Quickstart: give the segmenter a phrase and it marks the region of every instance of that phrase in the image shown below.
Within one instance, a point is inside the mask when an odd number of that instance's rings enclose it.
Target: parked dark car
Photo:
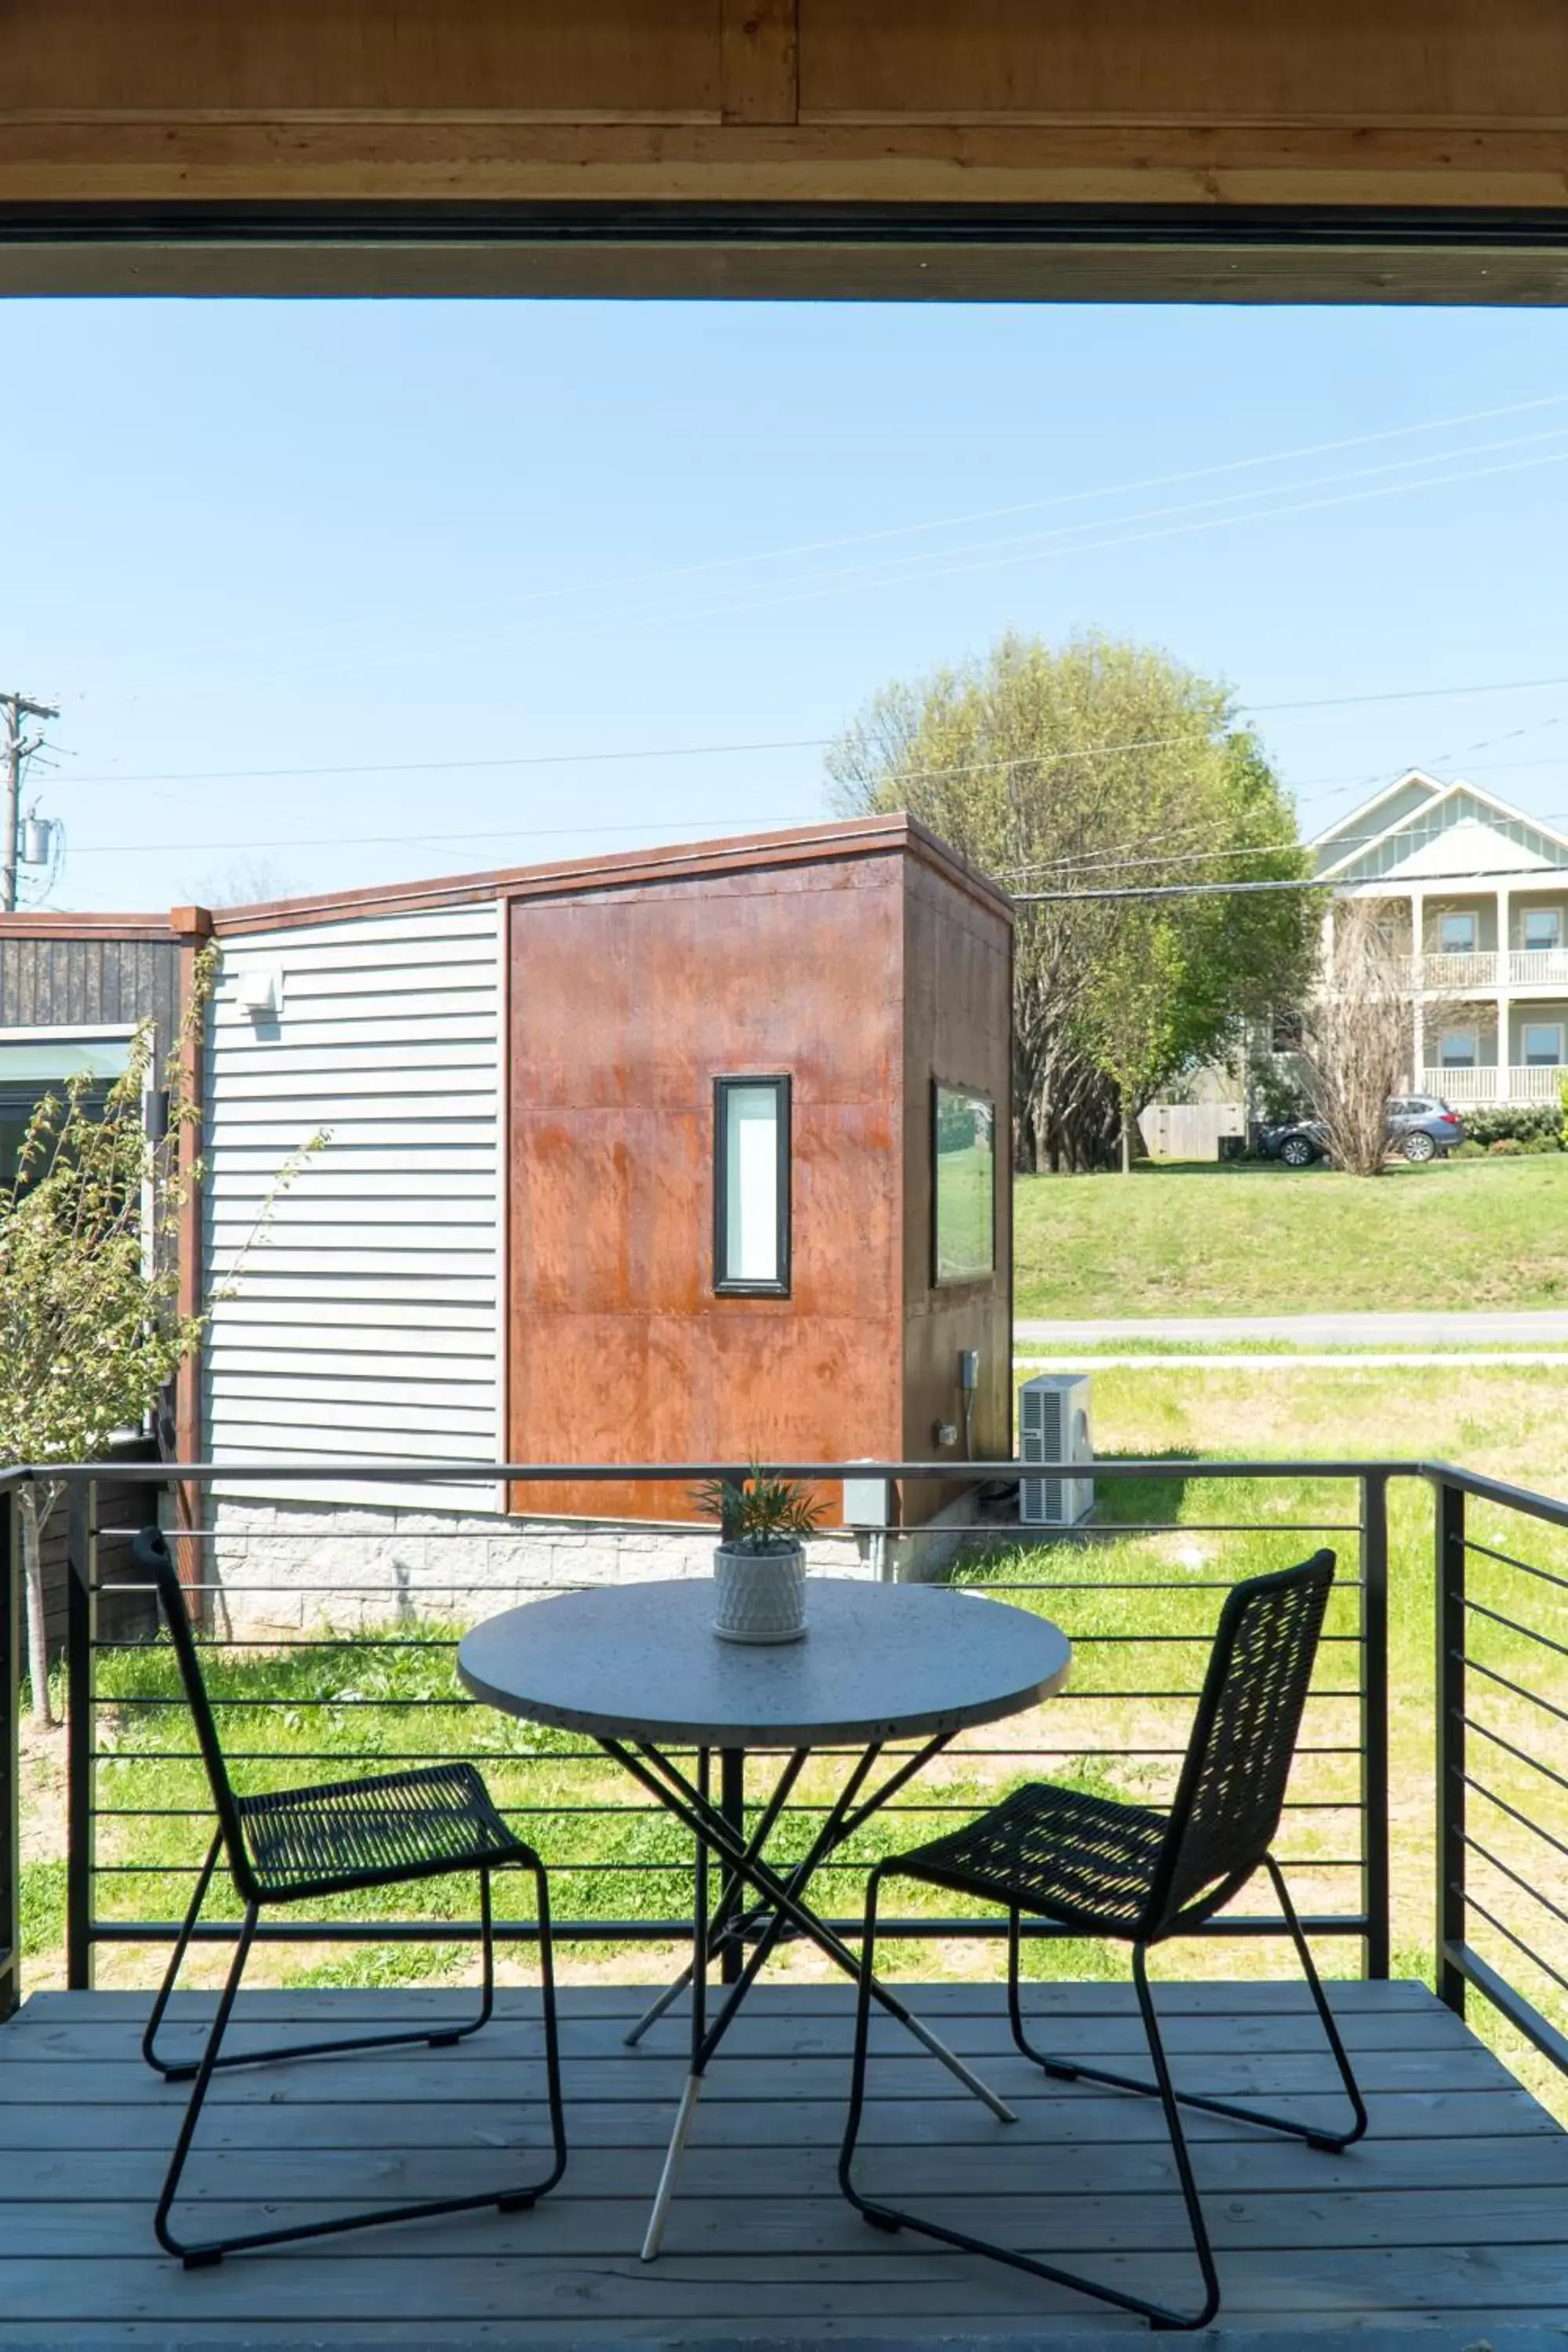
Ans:
[[[1466,1139],[1462,1118],[1439,1097],[1422,1095],[1391,1098],[1387,1107],[1391,1150],[1411,1162],[1421,1163],[1443,1157]],[[1259,1129],[1258,1140],[1263,1154],[1300,1169],[1329,1156],[1326,1131],[1319,1119],[1306,1119]]]

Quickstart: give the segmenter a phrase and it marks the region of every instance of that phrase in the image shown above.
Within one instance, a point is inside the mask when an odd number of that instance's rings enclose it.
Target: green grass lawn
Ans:
[[[1360,1181],[1320,1168],[1296,1173],[1270,1164],[1139,1169],[1131,1177],[1018,1178],[1015,1211],[1017,1314],[1068,1318],[1528,1307],[1568,1305],[1568,1153],[1528,1158],[1450,1161]]]

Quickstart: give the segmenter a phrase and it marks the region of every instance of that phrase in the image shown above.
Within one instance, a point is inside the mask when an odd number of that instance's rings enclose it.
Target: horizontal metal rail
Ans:
[[[997,1789],[1026,1771],[1115,1773],[1140,1791],[1180,1759],[1226,1574],[1173,1575],[1155,1554],[1141,1579],[1119,1552],[1106,1579],[1089,1572],[1098,1550],[1167,1539],[1336,1540],[1346,1557],[1326,1642],[1328,1678],[1314,1691],[1288,1811],[1314,1837],[1313,1814],[1343,1823],[1340,1853],[1301,1853],[1295,1864],[1349,1897],[1318,1904],[1308,1932],[1359,1945],[1364,1967],[1386,1974],[1389,1952],[1386,1727],[1387,1489],[1391,1478],[1423,1475],[1417,1463],[1290,1460],[1095,1462],[1101,1488],[1135,1501],[1139,1483],[1268,1481],[1300,1496],[1288,1517],[1104,1518],[1090,1529],[946,1521],[943,1536],[974,1536],[1004,1557],[991,1574],[980,1551],[958,1581],[986,1595],[1062,1608],[1081,1670],[1026,1751],[992,1738],[954,1744],[945,1770],[992,1777]],[[557,1932],[574,1941],[647,1946],[681,1939],[690,1863],[657,1843],[651,1806],[605,1794],[606,1763],[595,1748],[476,1743],[474,1702],[433,1685],[470,1614],[584,1586],[573,1575],[510,1577],[503,1551],[479,1571],[458,1557],[445,1570],[438,1546],[468,1531],[417,1530],[431,1554],[411,1601],[426,1621],[397,1629],[200,1633],[216,1712],[240,1733],[228,1759],[238,1768],[332,1777],[462,1758],[490,1774],[521,1776],[494,1793],[503,1815],[531,1825],[557,1820],[572,1839],[548,1861],[581,1895]],[[68,1935],[69,1980],[88,1982],[97,1947],[159,1943],[176,1932],[155,1896],[192,1884],[201,1857],[183,1842],[209,1818],[198,1753],[163,1731],[184,1706],[175,1683],[155,1689],[137,1665],[144,1643],[96,1622],[100,1601],[125,1607],[149,1589],[118,1561],[100,1574],[98,1546],[127,1539],[134,1502],[98,1518],[96,1483],[104,1465],[12,1471],[64,1482],[70,1519],[71,1780]],[[112,1464],[117,1488],[321,1488],[321,1512],[338,1508],[334,1487],[399,1489],[394,1510],[482,1509],[447,1486],[510,1487],[511,1514],[483,1510],[498,1541],[534,1534],[525,1506],[530,1485],[685,1489],[711,1476],[746,1476],[750,1465],[426,1462],[322,1458],[314,1462]],[[337,1916],[264,1920],[263,1937],[285,1944],[452,1946],[473,1936],[468,1918]],[[1010,1483],[1082,1471],[1079,1465],[934,1462],[769,1463],[768,1469],[799,1479]],[[247,1598],[300,1597],[300,1581],[268,1575],[268,1548],[289,1531],[208,1525],[177,1530],[201,1561],[188,1588],[195,1604],[226,1591],[226,1544],[257,1563]],[[989,1940],[1005,1933],[1005,1919],[931,1911],[890,1923],[892,1934]],[[913,1795],[888,1810],[919,1822],[962,1818],[985,1799],[968,1786]],[[1137,1595],[1191,1595],[1194,1627],[1137,1629],[1125,1615]],[[344,1574],[322,1570],[317,1604],[388,1598],[338,1551]],[[1207,1930],[1226,1938],[1279,1935],[1281,1919],[1234,1915]],[[791,1799],[779,1833],[823,1820],[830,1809],[813,1792]],[[843,1901],[868,1865],[847,1853],[826,1866]],[[1154,1669],[1117,1688],[1118,1664],[1142,1644]],[[310,1546],[363,1542],[357,1528],[309,1529]],[[1353,1492],[1315,1517],[1310,1502],[1337,1480]],[[202,1922],[199,1940],[222,1942],[235,1931],[221,1916]],[[636,1885],[649,1892],[629,1916],[608,1891]],[[1354,1705],[1360,1713],[1352,1737],[1321,1712]],[[1042,1920],[1026,1930],[1043,1941],[1077,1940]],[[609,1525],[690,1529],[689,1520],[622,1522]],[[859,1925],[852,1907],[833,1932],[851,1937]],[[376,1680],[361,1684],[361,1660],[377,1662]],[[322,1680],[311,1683],[310,1652],[319,1652]],[[527,1938],[526,1921],[499,1930]],[[1018,1566],[1020,1547],[1042,1573]]]
[[[313,1946],[326,1940],[354,1946],[472,1944],[475,1923],[437,1919],[327,1922],[266,1918],[263,1915],[255,1940]],[[689,1920],[584,1919],[552,1921],[555,1938],[564,1942],[679,1944],[690,1938]],[[1005,1940],[1009,1930],[1006,1918],[917,1916],[879,1922],[879,1936],[913,1939]],[[132,1945],[172,1942],[179,1933],[179,1921],[127,1921],[110,1918],[97,1923],[95,1941]],[[1227,1915],[1205,1924],[1204,1936],[1227,1939],[1283,1937],[1289,1932],[1282,1916]],[[1300,1924],[1310,1937],[1364,1938],[1371,1924],[1359,1913],[1303,1916]],[[1083,1942],[1082,1933],[1041,1920],[1023,1920],[1019,1927],[1026,1940]],[[535,1921],[497,1919],[494,1931],[498,1941],[532,1942],[538,1937]],[[238,1922],[198,1922],[192,1941],[230,1944],[239,1932]],[[859,1913],[841,1917],[824,1915],[828,1928],[843,1938],[858,1938],[864,1922]]]
[[[1125,1595],[1188,1592],[1199,1612],[1228,1588],[1224,1573],[1176,1578],[1152,1561],[1147,1580],[1124,1570],[1100,1580],[1082,1572],[1105,1546],[1154,1542],[1171,1535],[1267,1538],[1312,1535],[1354,1538],[1338,1590],[1356,1612],[1354,1631],[1335,1620],[1330,1639],[1344,1665],[1355,1660],[1357,1681],[1315,1691],[1315,1706],[1358,1704],[1360,1716],[1354,1740],[1324,1739],[1321,1713],[1318,1738],[1304,1740],[1298,1753],[1302,1771],[1360,1769],[1354,1796],[1331,1780],[1321,1794],[1307,1793],[1300,1781],[1289,1801],[1292,1815],[1355,1816],[1363,1825],[1364,1850],[1360,1856],[1312,1856],[1310,1867],[1330,1873],[1361,1872],[1362,1898],[1343,1911],[1321,1911],[1305,1923],[1312,1935],[1360,1940],[1366,1966],[1387,1967],[1386,1594],[1388,1487],[1394,1481],[1424,1481],[1436,1497],[1438,1597],[1437,1789],[1439,1797],[1438,1949],[1444,1995],[1460,2007],[1467,1989],[1479,1994],[1554,2063],[1568,2072],[1568,2037],[1550,2012],[1552,1993],[1532,2001],[1512,1981],[1508,1956],[1540,1973],[1548,1986],[1568,1990],[1568,1961],[1544,1933],[1537,1944],[1508,1915],[1510,1891],[1531,1906],[1545,1929],[1563,1924],[1564,1909],[1530,1883],[1528,1865],[1513,1852],[1507,1823],[1568,1857],[1568,1773],[1548,1756],[1534,1756],[1504,1711],[1501,1723],[1489,1719],[1483,1698],[1529,1706],[1547,1726],[1568,1723],[1568,1687],[1560,1676],[1568,1644],[1519,1606],[1523,1588],[1499,1580],[1521,1576],[1539,1594],[1568,1590],[1563,1564],[1526,1558],[1530,1546],[1490,1524],[1493,1518],[1559,1535],[1568,1532],[1568,1503],[1440,1460],[1304,1458],[1236,1461],[1100,1460],[1090,1473],[1103,1493],[1135,1502],[1138,1483],[1213,1481],[1217,1487],[1263,1480],[1299,1490],[1354,1482],[1361,1508],[1314,1517],[1300,1508],[1279,1519],[1102,1519],[1089,1529],[1018,1528],[976,1517],[966,1530],[995,1549],[1025,1544],[1041,1559],[1042,1575],[1031,1579],[1008,1560],[1004,1575],[977,1577],[978,1588],[999,1598],[1026,1594],[1038,1603],[1068,1594],[1081,1656],[1110,1662],[1144,1640],[1152,1659],[1176,1647],[1197,1649],[1208,1639],[1205,1631],[1138,1633],[1114,1620],[1096,1621],[1094,1609],[1126,1605]],[[97,1541],[130,1533],[119,1524],[132,1515],[123,1505],[101,1528],[96,1522],[94,1483],[111,1475],[118,1487],[154,1490],[177,1481],[194,1493],[242,1482],[249,1489],[319,1487],[329,1508],[331,1487],[419,1486],[431,1496],[427,1508],[441,1510],[443,1487],[508,1485],[514,1506],[524,1505],[529,1486],[645,1485],[679,1490],[712,1475],[743,1476],[750,1465],[678,1463],[631,1465],[342,1459],[324,1456],[310,1462],[136,1463],[12,1465],[0,1472],[0,1727],[13,1766],[16,1755],[19,1661],[14,1520],[16,1496],[28,1482],[65,1486],[70,1519],[70,1632],[68,1664],[71,1685],[69,1845],[69,1961],[73,1980],[86,1980],[96,1944],[156,1943],[175,1932],[170,1921],[130,1916],[114,1906],[100,1916],[95,1888],[172,1879],[190,1867],[183,1853],[144,1858],[118,1842],[121,1829],[205,1818],[198,1801],[140,1808],[126,1801],[143,1768],[199,1771],[195,1751],[160,1739],[157,1709],[176,1707],[178,1700],[114,1685],[121,1671],[134,1668],[133,1644],[117,1634],[100,1639],[94,1620],[99,1600],[112,1592],[119,1604],[135,1591],[135,1579],[96,1575]],[[1129,1689],[1077,1687],[1027,1754],[991,1740],[952,1749],[952,1763],[961,1770],[990,1766],[1097,1771],[1121,1763],[1163,1769],[1179,1759],[1194,1689],[1177,1675],[1167,1682],[1155,1674]],[[370,1749],[375,1767],[434,1761],[435,1750],[396,1739],[397,1722],[439,1725],[441,1711],[463,1704],[410,1685],[384,1699],[346,1688],[330,1697],[315,1693],[281,1700],[268,1688],[237,1698],[229,1685],[215,1695],[234,1716],[249,1705],[260,1720],[312,1724],[336,1717],[347,1744],[331,1748],[308,1735],[285,1758],[272,1748],[236,1747],[233,1760],[253,1766],[356,1769],[353,1724],[384,1722],[396,1744]],[[929,1482],[949,1488],[966,1475],[1005,1485],[1041,1477],[1082,1475],[1080,1464],[943,1462],[769,1463],[772,1471],[823,1484],[845,1479]],[[456,1945],[473,1933],[468,1920],[358,1917],[268,1922],[268,1940],[304,1945],[329,1937],[349,1945]],[[12,1769],[9,1822],[0,1811],[0,2005],[16,1999],[21,1878]],[[593,1749],[534,1751],[472,1745],[457,1730],[442,1749],[496,1770],[603,1774],[603,1761]],[[613,1886],[637,1876],[648,1886],[668,1884],[688,1867],[656,1853],[644,1858],[599,1850],[559,1864],[563,1874]],[[521,1819],[552,1814],[566,1822],[613,1822],[634,1827],[647,1808],[600,1801],[595,1789],[572,1789],[564,1779],[559,1790],[543,1789],[537,1802],[504,1806]],[[681,1924],[667,1917],[583,1916],[569,1920],[561,1932],[582,1942],[661,1943],[678,1937]],[[234,1673],[244,1673],[246,1658],[319,1648],[324,1661],[363,1649],[373,1637],[338,1632],[318,1642],[294,1638],[212,1643],[213,1652],[230,1651]],[[501,1580],[474,1575],[457,1561],[448,1578],[434,1561],[419,1595],[423,1603],[442,1596],[447,1608],[482,1593],[495,1605],[509,1595]],[[1005,1930],[1005,1922],[932,1914],[891,1922],[893,1934],[986,1939]],[[451,1637],[412,1629],[400,1643],[410,1660],[437,1661]],[[1276,1934],[1281,1923],[1270,1918],[1228,1917],[1213,1923],[1213,1932],[1228,1937]],[[262,1597],[268,1544],[284,1540],[283,1530],[235,1530],[235,1538],[255,1548],[263,1580],[250,1590]],[[131,1738],[117,1747],[99,1732],[106,1713],[128,1729],[143,1722],[153,1737],[145,1748]],[[1489,1806],[1499,1834],[1484,1845],[1465,1819],[1467,1802]],[[967,1809],[955,1796],[901,1807],[911,1815],[938,1817]],[[216,1561],[222,1531],[205,1527],[180,1532]],[[1484,1741],[1496,1769],[1483,1776],[1474,1770],[1466,1749],[1469,1738]],[[311,1543],[359,1542],[357,1530],[311,1530]],[[350,1578],[332,1587],[345,1599],[385,1591]],[[1129,1706],[1171,1711],[1143,1723],[1123,1724],[1117,1714]],[[224,1940],[233,1928],[221,1919],[203,1923],[202,1940]],[[1478,1868],[1497,1873],[1484,1900],[1479,1899],[1472,1874]],[[1505,1948],[1502,1964],[1477,1946],[1490,1935]],[[1529,1772],[1529,1794],[1520,1795],[1505,1768]],[[826,1809],[805,1801],[792,1810],[815,1820]],[[853,1916],[833,1924],[839,1935],[853,1935],[857,1923]],[[515,1922],[502,1931],[524,1938],[531,1933],[528,1922]],[[538,1580],[516,1587],[519,1600],[542,1591]],[[1051,1941],[1061,1932],[1035,1922],[1029,1931]],[[1467,1508],[1488,1517],[1485,1528],[1467,1527]],[[447,1538],[435,1530],[420,1537],[434,1550]],[[203,1572],[200,1586],[221,1590],[222,1578]],[[525,1509],[501,1526],[525,1531]],[[379,1650],[395,1654],[399,1643],[376,1635]],[[842,1878],[859,1867],[846,1861],[835,1865]],[[575,1580],[563,1576],[554,1589],[580,1589]],[[94,1843],[101,1830],[108,1848],[100,1859]],[[1081,1738],[1067,1733],[1074,1717],[1081,1718]],[[298,1582],[276,1589],[299,1596]],[[451,1507],[475,1507],[454,1495]]]
[[[1568,1758],[1533,1752],[1523,1741],[1568,1723],[1568,1643],[1524,1613],[1533,1593],[1553,1611],[1568,1580],[1561,1568],[1521,1557],[1520,1529],[1472,1531],[1467,1518],[1473,1503],[1557,1534],[1568,1531],[1568,1506],[1495,1479],[1442,1465],[1429,1469],[1436,1493],[1436,1783],[1438,1805],[1436,1917],[1440,1992],[1460,2014],[1472,1990],[1556,2066],[1568,2074],[1568,2040],[1552,2011],[1568,2017],[1568,1908],[1539,1882],[1542,1868],[1568,1854]],[[1508,1712],[1509,1700],[1531,1708],[1541,1720],[1523,1732]],[[1533,1999],[1512,1978],[1521,1961],[1543,1987]],[[1478,1770],[1472,1747],[1485,1742],[1487,1771]],[[1484,1573],[1491,1581],[1479,1591],[1471,1580]]]

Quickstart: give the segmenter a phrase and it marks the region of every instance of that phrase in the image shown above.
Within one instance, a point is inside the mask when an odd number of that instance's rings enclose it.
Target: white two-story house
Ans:
[[[1401,1083],[1411,1090],[1440,1094],[1455,1104],[1554,1102],[1568,1054],[1568,836],[1463,780],[1448,783],[1412,770],[1342,819],[1313,841],[1317,875],[1340,896],[1386,899],[1395,935],[1411,954],[1411,1064]]]

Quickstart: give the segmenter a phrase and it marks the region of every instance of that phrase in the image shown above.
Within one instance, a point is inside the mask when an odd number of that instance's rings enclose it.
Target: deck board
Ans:
[[[710,2072],[660,2262],[644,2266],[636,2252],[685,2064],[679,2012],[632,2053],[620,2039],[647,1993],[600,1986],[563,1995],[564,2067],[574,2157],[562,2189],[530,2214],[479,2212],[183,2271],[155,2251],[150,2215],[184,2094],[152,2076],[137,2055],[146,1998],[126,1993],[38,1995],[0,2033],[0,2345],[91,2339],[93,2345],[388,2344],[560,2343],[569,2337],[1016,2335],[1052,2330],[1142,2336],[1110,2309],[915,2237],[869,2233],[838,2195],[834,2173],[851,2022],[847,1987],[780,1984],[761,1987]],[[1223,2325],[1238,2332],[1462,2324],[1469,2330],[1568,2324],[1568,2135],[1421,1986],[1345,1983],[1331,1989],[1373,2116],[1369,2140],[1339,2157],[1196,2115],[1192,2137],[1226,2294]],[[1160,2115],[1152,2103],[1044,2077],[1013,2051],[996,1987],[940,1985],[910,1997],[1020,2111],[1016,2126],[1000,2127],[886,2020],[879,2021],[862,2162],[867,2186],[960,2226],[979,2227],[1142,2292],[1185,2299],[1194,2276]],[[216,2085],[187,2179],[204,2225],[484,2188],[535,2163],[542,2140],[537,1997],[507,1990],[489,2030],[458,2049],[288,2063],[231,2074]],[[1300,1986],[1170,1985],[1160,1989],[1178,2083],[1260,2098],[1326,2123],[1339,2111],[1332,2074]],[[241,2002],[244,2046],[260,2048],[300,2032],[450,2020],[471,1996],[458,1988],[402,1992],[261,1992]],[[1026,2003],[1041,2046],[1117,2063],[1139,2047],[1130,1987],[1030,1986]],[[210,2013],[210,2000],[191,1995],[174,2005],[175,2032]]]

